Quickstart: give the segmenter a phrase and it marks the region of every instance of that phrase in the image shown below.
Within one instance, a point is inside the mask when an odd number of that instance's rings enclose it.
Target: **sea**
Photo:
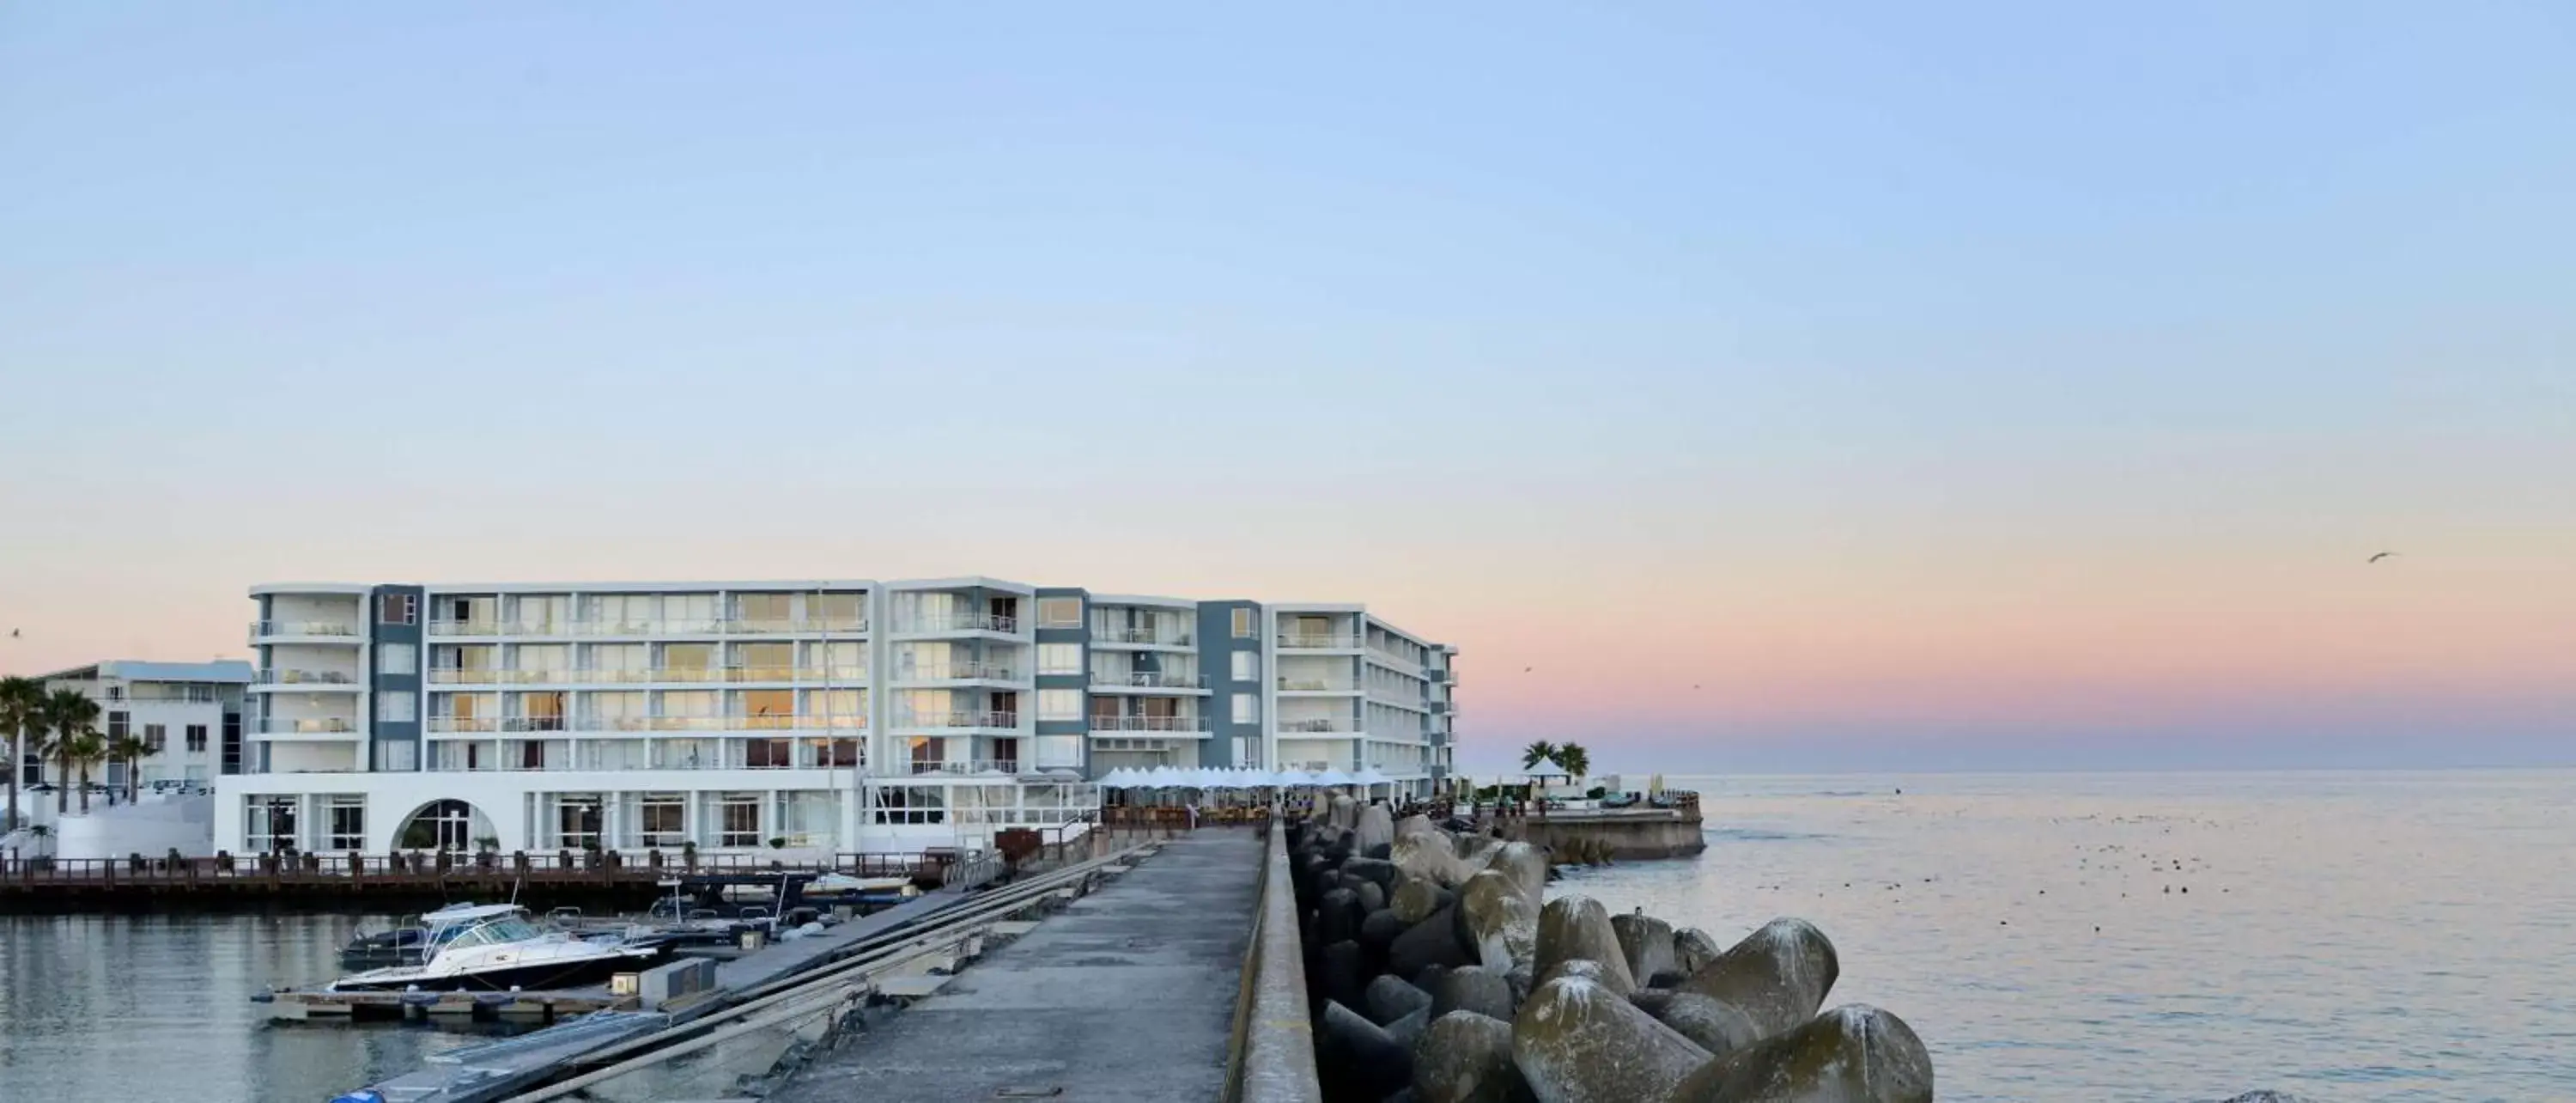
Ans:
[[[1588,893],[1614,910],[1641,909],[1730,942],[1774,917],[1814,921],[1837,945],[1842,973],[1827,1003],[1869,1003],[1902,1016],[1931,1048],[1941,1100],[2199,1103],[2270,1088],[2324,1103],[2576,1101],[2576,771],[1738,776],[1666,775],[1666,785],[1701,792],[1709,849],[1698,858],[1570,871],[1551,891]],[[132,916],[0,916],[0,1101],[323,1100],[482,1038],[428,1027],[271,1024],[249,997],[266,986],[329,980],[346,937],[392,916],[239,913]]]
[[[1553,887],[1706,930],[1725,945],[1778,916],[1811,920],[1836,944],[1842,972],[1826,1003],[1875,1005],[1905,1019],[1931,1050],[1940,1100],[2195,1103],[2268,1088],[2324,1103],[2551,1103],[2576,1099],[2576,771],[1664,777],[1665,784],[1702,793],[1708,850],[1693,863],[1632,863],[1571,873]]]

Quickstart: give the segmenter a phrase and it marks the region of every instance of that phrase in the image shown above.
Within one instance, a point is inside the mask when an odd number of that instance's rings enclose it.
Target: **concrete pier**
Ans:
[[[768,1097],[780,1103],[869,1100],[873,1103],[1021,1098],[1198,1103],[1224,1097],[1238,1001],[1265,867],[1266,839],[1254,829],[1215,829],[1175,838],[1152,857],[979,961],[863,1038],[817,1060]]]

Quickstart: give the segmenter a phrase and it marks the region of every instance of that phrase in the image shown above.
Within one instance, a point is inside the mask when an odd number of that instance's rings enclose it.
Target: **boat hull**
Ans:
[[[497,966],[441,976],[422,976],[407,970],[401,976],[344,978],[330,986],[332,991],[400,991],[416,988],[423,992],[529,990],[552,990],[598,984],[618,973],[640,971],[657,963],[665,954],[662,950],[631,949],[574,960],[540,961]]]

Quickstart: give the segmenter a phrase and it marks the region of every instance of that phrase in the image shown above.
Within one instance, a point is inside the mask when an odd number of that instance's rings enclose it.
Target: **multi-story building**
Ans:
[[[240,772],[244,745],[244,691],[255,675],[250,663],[238,660],[186,663],[111,660],[40,676],[49,689],[78,689],[100,705],[99,730],[108,737],[140,736],[149,750],[136,764],[141,785],[167,781],[209,783],[219,774]],[[113,760],[90,779],[115,789],[125,786],[127,763]],[[50,778],[56,767],[30,754],[21,765],[23,784]],[[77,777],[50,780],[77,782]]]
[[[667,848],[896,851],[985,837],[998,828],[1076,823],[1100,803],[1090,780],[1118,767],[1374,768],[1396,781],[1379,795],[1427,794],[1449,771],[1455,651],[1396,629],[1357,605],[1285,605],[1101,594],[970,577],[932,580],[463,585],[283,584],[254,587],[260,618],[250,629],[260,666],[247,769],[218,785],[217,846],[227,850]]]

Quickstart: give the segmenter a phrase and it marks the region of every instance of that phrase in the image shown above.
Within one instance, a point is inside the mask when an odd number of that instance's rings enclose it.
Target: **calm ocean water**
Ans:
[[[1733,938],[1780,914],[1819,923],[1840,948],[1844,972],[1831,1001],[1875,1003],[1903,1015],[1933,1047],[1943,1100],[2191,1102],[2272,1086],[2331,1103],[2576,1100],[2576,771],[2459,773],[1989,775],[1667,778],[1707,793],[1711,849],[1695,863],[1645,863],[1577,873],[1558,886]],[[246,997],[266,984],[324,981],[357,917],[248,914],[168,917],[0,917],[0,1101],[321,1100],[476,1038],[421,1028],[268,1025]]]
[[[2275,1087],[2329,1103],[2576,1100],[2576,771],[2102,774],[1666,778],[1704,793],[1710,849],[1691,867],[1649,862],[1574,874],[1558,886],[1734,939],[1777,915],[1812,919],[1837,943],[1843,971],[1829,1003],[1870,1002],[1903,1016],[1933,1049],[1941,1099],[2180,1103]]]

